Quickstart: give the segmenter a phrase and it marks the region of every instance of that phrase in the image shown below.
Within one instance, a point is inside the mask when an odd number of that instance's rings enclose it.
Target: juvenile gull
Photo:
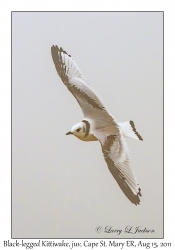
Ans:
[[[87,82],[77,65],[70,55],[60,47],[56,46],[51,46],[51,52],[53,61],[58,74],[63,82],[76,99],[80,106],[84,115],[84,119],[72,127],[71,131],[66,134],[67,135],[72,134],[82,141],[99,141],[101,145],[104,158],[111,173],[126,196],[130,201],[136,205],[140,203],[141,190],[134,173],[131,169],[129,151],[124,137],[129,137],[134,139],[143,140],[139,133],[137,132],[133,121],[130,121],[117,123],[113,116],[106,109],[96,93]]]

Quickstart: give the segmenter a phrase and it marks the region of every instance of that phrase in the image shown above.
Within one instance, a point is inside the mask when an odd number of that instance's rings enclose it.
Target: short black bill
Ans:
[[[72,134],[72,132],[70,131],[67,133],[65,134],[68,135]]]

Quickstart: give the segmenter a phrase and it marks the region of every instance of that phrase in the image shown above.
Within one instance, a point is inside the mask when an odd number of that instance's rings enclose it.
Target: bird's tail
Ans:
[[[133,121],[126,121],[128,122],[123,122],[117,123],[119,126],[121,130],[121,131],[125,137],[127,137],[139,140],[143,140],[139,133],[137,132]]]

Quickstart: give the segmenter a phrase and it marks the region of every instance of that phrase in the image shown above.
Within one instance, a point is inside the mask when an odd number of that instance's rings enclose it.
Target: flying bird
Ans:
[[[100,142],[104,158],[111,173],[126,196],[133,204],[138,205],[140,202],[141,190],[134,173],[131,168],[129,150],[124,137],[127,137],[139,140],[143,140],[136,129],[133,121],[119,122],[118,124],[115,119],[107,110],[97,94],[88,83],[75,62],[69,54],[60,47],[56,46],[51,46],[51,54],[56,70],[62,81],[77,100],[82,110],[84,117],[82,121],[73,126],[69,132],[65,135],[69,135],[71,134],[84,141],[98,141]]]

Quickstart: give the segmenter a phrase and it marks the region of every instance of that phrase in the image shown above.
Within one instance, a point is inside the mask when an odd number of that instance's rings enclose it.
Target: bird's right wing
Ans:
[[[70,92],[71,92],[78,102],[84,114],[84,116],[89,116],[89,115],[94,109],[102,111],[107,112],[102,103],[97,95],[87,82],[80,70],[70,55],[67,54],[67,52],[57,46],[52,46],[51,49],[52,58],[56,69],[58,74],[63,82],[67,87]]]
[[[140,199],[139,196],[141,196],[141,190],[138,183],[134,173],[131,168],[130,163],[130,161],[129,150],[125,140],[120,132],[120,128],[116,126],[116,133],[114,134],[107,134],[107,131],[103,132],[104,131],[97,130],[93,133],[99,141],[100,141],[104,158],[106,162],[111,173],[124,193],[130,201],[136,205],[140,203]]]

